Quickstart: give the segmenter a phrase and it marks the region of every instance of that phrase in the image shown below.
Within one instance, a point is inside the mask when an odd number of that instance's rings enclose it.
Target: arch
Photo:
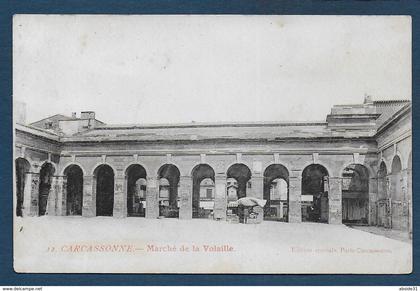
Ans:
[[[403,199],[403,195],[401,187],[402,186],[401,182],[402,174],[401,172],[402,168],[402,164],[401,159],[399,155],[395,155],[392,160],[391,166],[390,185],[390,196],[392,200],[398,201],[402,201]]]
[[[130,174],[130,172],[136,172],[138,176],[147,177],[147,172],[144,166],[138,163],[133,163],[126,167],[125,172],[124,172],[126,176]]]
[[[229,172],[228,171],[232,166],[237,165],[237,164],[246,166],[249,169],[253,168],[250,166],[252,165],[250,165],[246,162],[244,161],[238,162],[234,161],[236,162],[229,163],[225,168],[225,173]]]
[[[379,177],[383,178],[381,177],[386,177],[388,173],[387,167],[385,162],[386,161],[382,160],[379,166],[378,173],[378,179]]]
[[[83,180],[84,174],[83,170],[79,165],[75,164],[69,164],[63,171],[63,175],[67,177],[66,187],[66,191],[67,195],[66,200],[66,215],[82,215],[83,201]]]
[[[62,168],[60,174],[60,176],[64,176],[66,175],[65,172],[67,168],[73,165],[74,165],[78,166],[82,171],[84,177],[85,175],[86,177],[87,173],[82,165],[78,162],[68,162],[70,163],[66,163]]]
[[[58,170],[58,166],[57,164],[53,162],[48,160],[44,160],[41,164],[40,162],[40,168],[41,168],[46,165],[48,164],[48,167],[52,167],[54,174],[57,174],[58,173],[57,168]]]
[[[159,168],[157,172],[158,178],[168,176],[167,173],[172,171],[172,173],[173,173],[180,177],[181,174],[178,166],[173,163],[166,163],[159,167]]]
[[[128,164],[125,168],[123,172],[124,172],[126,176],[127,174],[127,172],[132,166],[137,165],[141,166],[144,170],[147,173],[145,174],[153,172],[151,171],[150,171],[148,167],[143,163],[136,161],[137,162],[132,162]]]
[[[386,173],[387,175],[390,174],[391,165],[391,161],[387,160],[386,159],[382,157],[378,162],[378,170],[379,172],[379,168],[383,162],[383,164],[384,164],[387,171]]]
[[[305,163],[299,168],[303,169],[301,175],[302,178],[303,171],[309,167],[309,166],[316,165],[320,166],[325,169],[326,173],[328,173],[328,176],[333,176],[333,172],[334,173],[329,166],[323,163],[314,163],[311,161]],[[339,175],[339,173],[336,174]]]
[[[375,171],[369,164],[365,164],[357,163],[349,162],[351,163],[347,163],[342,166],[339,173],[337,174],[340,176],[342,176],[342,173],[349,167],[353,165],[357,165],[361,166],[367,171],[367,175],[370,177],[376,177],[377,172],[375,172]]]
[[[251,171],[248,166],[242,163],[235,163],[229,167],[226,173],[227,174],[227,178],[234,178],[238,183],[238,188],[237,190],[238,198],[246,197],[246,193],[248,186],[248,182],[251,178],[252,174],[251,175]]]
[[[93,172],[94,180],[94,189],[96,196],[96,216],[113,216],[114,192],[114,180],[115,174],[114,170],[110,165],[106,164],[100,164],[95,168]]]
[[[200,171],[205,168],[208,171],[212,172],[213,177],[215,174],[213,173],[215,173],[214,169],[210,164],[206,163],[197,163],[192,169],[190,173],[191,177],[193,177],[195,173],[199,172]]]
[[[178,196],[178,191],[180,176],[180,170],[174,163],[168,163],[161,166],[158,170],[157,174],[159,182],[163,178],[169,181],[169,186],[163,185],[159,185],[159,215],[164,217],[177,218],[179,217]]]
[[[125,173],[127,197],[127,216],[145,217],[146,211],[146,203],[147,173],[146,169],[141,165],[137,163],[133,163],[126,168]]]
[[[281,164],[276,163],[274,164],[268,165],[264,171],[263,178],[264,176],[263,191],[263,197],[267,202],[264,208],[264,220],[270,220],[287,221],[288,212],[289,172],[285,166]]]
[[[114,174],[118,172],[117,171],[115,167],[111,164],[107,162],[98,162],[100,163],[96,163],[93,167],[91,173],[92,176],[95,176],[95,173],[99,167],[104,165],[109,166],[112,170]]]
[[[192,205],[193,213],[192,218],[208,218],[212,215],[214,207],[214,193],[215,171],[210,165],[202,163],[197,165],[192,169],[191,174],[193,184]],[[214,184],[206,183],[202,184],[203,182],[209,180]]]
[[[391,173],[389,179],[390,186],[391,210],[391,228],[396,229],[402,230],[408,227],[408,217],[404,213],[404,205],[406,205],[407,199],[407,193],[402,181],[402,171],[403,167],[401,157],[398,153],[392,158],[391,169]]]
[[[52,179],[56,169],[53,163],[48,162],[44,162],[41,167],[40,172],[40,179],[38,195],[38,214],[41,216],[47,214],[47,204],[49,196],[50,188],[51,190]]]
[[[292,164],[289,161],[285,160],[281,160],[277,162],[273,159],[272,160],[268,160],[263,162],[262,169],[264,169],[265,170],[261,172],[264,173],[266,169],[272,165],[281,165],[285,167],[287,169],[292,168]]]
[[[388,198],[387,189],[387,176],[388,172],[387,167],[385,161],[381,161],[381,163],[380,163],[377,175],[378,179],[378,201],[384,200]]]
[[[31,170],[31,166],[28,160],[20,157],[20,158],[15,159],[15,172],[16,194],[16,208],[15,210],[16,216],[22,216],[22,211],[24,200],[24,192],[26,181],[26,173],[27,173]]]
[[[405,158],[405,154],[402,153],[398,150],[397,149],[394,157],[393,160],[395,157],[395,156],[399,156],[397,157],[400,159],[402,170],[407,169],[408,164],[407,166],[406,162],[409,161]]]
[[[393,158],[392,160],[391,169],[391,174],[395,174],[401,171],[402,169],[402,161],[400,155],[396,154]]]
[[[302,217],[302,221],[323,222],[328,222],[329,209],[328,200],[328,190],[325,183],[326,179],[329,175],[329,173],[326,167],[320,164],[309,164],[302,172],[302,193],[301,197]]]
[[[369,216],[369,170],[365,165],[359,164],[350,164],[341,172],[342,182],[342,217],[343,223],[350,224],[368,224]]]
[[[26,157],[24,157],[23,156],[15,158],[15,163],[18,160],[22,160],[28,163],[29,167],[28,173],[29,172],[33,172],[34,170],[34,165],[36,165],[36,163],[29,157],[24,156]]]

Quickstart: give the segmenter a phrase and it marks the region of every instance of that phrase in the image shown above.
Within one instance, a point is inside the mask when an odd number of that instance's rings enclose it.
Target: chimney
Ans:
[[[373,104],[372,97],[369,95],[365,94],[364,99],[364,104]]]
[[[82,111],[81,114],[80,119],[82,119],[82,124],[83,122],[84,127],[90,128],[94,128],[95,126],[95,112],[93,111]]]
[[[79,118],[84,119],[95,119],[95,112],[93,111],[82,111],[81,113],[81,117]]]

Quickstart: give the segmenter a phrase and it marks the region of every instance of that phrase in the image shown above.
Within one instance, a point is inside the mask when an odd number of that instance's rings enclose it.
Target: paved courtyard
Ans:
[[[199,272],[226,273],[410,273],[412,264],[412,244],[340,225],[308,223],[295,224],[265,221],[257,225],[247,225],[198,219],[194,220],[128,218],[96,217],[91,218],[73,217],[47,217],[17,218],[15,222],[15,270],[26,272],[92,272],[195,273]]]
[[[387,237],[393,239],[409,243],[413,242],[410,236],[410,234],[406,231],[402,231],[383,227],[369,226],[350,226],[353,228],[358,230],[365,231],[370,233],[379,235]]]

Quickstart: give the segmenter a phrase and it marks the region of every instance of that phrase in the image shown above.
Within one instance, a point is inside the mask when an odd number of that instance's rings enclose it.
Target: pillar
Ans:
[[[288,204],[289,202],[288,209],[288,222],[295,223],[299,223],[302,221],[301,198],[301,191],[302,185],[300,173],[296,173],[296,171],[292,171],[290,176],[289,177],[289,195]]]
[[[47,210],[46,214],[52,216],[59,216],[66,215],[66,196],[67,188],[66,181],[67,177],[63,176],[53,176],[51,180],[51,184],[49,193],[48,198],[47,206]]]
[[[402,204],[402,218],[401,216],[402,222],[402,230],[409,232],[410,223],[409,220],[410,210],[409,212],[409,207],[408,186],[408,171],[409,170],[405,169],[401,171],[401,178]]]
[[[39,211],[38,206],[39,185],[40,183],[40,174],[36,172],[27,172],[25,178],[24,199],[22,213],[23,216],[38,216]]]
[[[264,181],[264,177],[260,174],[254,174],[251,178],[251,194],[250,192],[247,196],[256,198],[261,199],[263,199]]]
[[[59,205],[60,208],[61,206],[60,212],[62,216],[66,216],[67,214],[67,176],[60,176],[59,183],[61,186],[61,195],[60,200],[61,198],[61,202]]]
[[[179,195],[180,199],[179,212],[179,218],[182,219],[192,219],[192,180],[191,176],[181,176],[179,181],[180,185],[180,191]]]
[[[390,174],[386,176],[386,208],[385,221],[384,226],[387,228],[391,228],[392,226],[392,181],[392,175]]]
[[[409,237],[412,238],[412,227],[413,221],[412,202],[412,173],[411,169],[408,169],[407,174],[407,193],[408,209],[409,225],[408,227]]]
[[[57,176],[52,176],[51,178],[51,182],[49,191],[48,195],[46,212],[45,215],[53,216],[57,215],[57,191],[58,193],[57,186]]]
[[[146,218],[151,219],[155,219],[159,217],[159,208],[158,199],[159,191],[157,179],[156,177],[147,177],[146,198],[146,212],[145,214]]]
[[[342,222],[342,178],[340,177],[329,177],[328,182],[329,183],[328,200],[329,209],[328,222],[330,224],[341,224]]]
[[[264,183],[264,177],[260,174],[254,174],[251,178],[251,192],[249,196],[254,198],[263,199]],[[264,210],[263,208],[259,206],[254,206],[253,211],[258,214],[257,216],[257,220],[258,222],[262,222],[264,217]]]
[[[368,217],[368,224],[371,225],[377,225],[377,211],[378,191],[378,179],[375,177],[371,177],[373,178],[369,178],[369,183],[368,188],[369,194],[368,192],[369,197],[368,212],[369,210]]]
[[[377,189],[376,212],[376,225],[381,226],[388,227],[389,225],[389,180],[387,176],[381,176],[377,178]],[[370,192],[371,185],[369,185],[369,190]]]
[[[215,220],[226,220],[227,206],[227,202],[226,179],[227,179],[226,175],[222,174],[217,174],[215,177],[215,192],[214,207],[213,211]]]
[[[96,216],[96,184],[94,180],[94,176],[90,175],[87,175],[83,177],[83,199],[82,216],[87,217],[92,217]]]
[[[49,213],[49,215],[65,216],[67,213],[67,177],[65,176],[54,176],[52,182],[53,180],[52,185],[51,187],[54,193],[55,198],[54,209],[54,214]],[[51,195],[51,190],[50,193]]]
[[[113,217],[120,218],[128,217],[127,216],[127,201],[126,186],[125,188],[126,181],[125,176],[117,173],[115,177],[114,184],[114,198],[113,213]]]

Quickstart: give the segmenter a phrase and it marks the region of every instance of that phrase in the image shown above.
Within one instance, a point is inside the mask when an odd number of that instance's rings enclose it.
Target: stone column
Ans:
[[[407,172],[407,194],[408,208],[409,226],[409,230],[408,228],[409,233],[409,237],[412,238],[412,227],[413,221],[412,202],[412,173],[411,169],[408,169]]]
[[[227,208],[227,203],[226,178],[227,180],[226,175],[222,174],[219,174],[215,176],[215,190],[214,207],[213,211],[215,220],[226,220]]]
[[[113,213],[113,217],[119,218],[123,218],[127,216],[127,197],[124,185],[126,182],[125,176],[123,175],[118,175],[118,173],[115,177],[114,184],[114,198]]]
[[[289,188],[288,211],[288,222],[293,223],[299,223],[302,221],[301,198],[301,189],[302,185],[300,173],[297,173],[297,171],[292,171],[290,176],[289,177]]]
[[[54,177],[55,179],[54,188],[56,200],[55,209],[55,215],[60,216],[66,216],[67,212],[67,177],[65,176],[56,176]]]
[[[59,191],[58,178],[57,176],[53,176],[51,179],[50,191],[49,192],[48,198],[46,215],[56,216],[57,215],[58,201],[58,196],[57,196]]]
[[[401,171],[401,181],[402,201],[402,229],[405,231],[409,232],[410,226],[410,222],[409,215],[410,217],[409,205],[408,184],[408,173],[407,169],[405,169]]]
[[[390,174],[386,176],[386,194],[387,199],[386,208],[385,223],[385,227],[390,228],[392,227],[392,188],[392,175]]]
[[[249,197],[255,197],[253,198],[263,199],[264,183],[264,179],[262,175],[260,174],[254,174],[251,178],[251,193],[249,193]]]
[[[51,179],[51,183],[49,192],[48,197],[47,208],[46,215],[55,216],[60,216],[64,214],[62,212],[63,208],[63,189],[64,191],[67,189],[63,188],[63,181],[64,177],[62,176],[53,176]],[[65,205],[66,201],[64,201]],[[65,212],[64,215],[66,214]]]
[[[60,181],[59,179],[62,189],[61,194],[62,192],[61,199],[61,205],[60,203],[61,209],[61,214],[62,216],[66,216],[67,214],[67,176],[61,176]]]
[[[377,192],[376,213],[377,211],[376,220],[376,224],[380,226],[389,227],[389,198],[390,188],[389,190],[390,185],[388,176],[384,176],[382,177],[378,177],[377,180],[378,183],[377,188]]]
[[[260,174],[253,174],[252,178],[251,179],[251,192],[249,196],[254,198],[263,199],[264,183],[264,177]],[[257,220],[259,222],[263,221],[264,215],[264,210],[263,208],[259,206],[255,206],[253,209],[254,212],[258,213]]]
[[[94,176],[90,175],[87,175],[83,177],[83,199],[82,216],[87,217],[92,217],[96,216],[96,188],[95,190],[96,184],[94,180]]]
[[[328,182],[329,183],[328,200],[329,209],[328,222],[330,224],[341,224],[342,222],[342,178],[340,177],[329,177]]]
[[[38,216],[39,210],[38,206],[40,177],[40,174],[35,172],[27,172],[25,178],[24,199],[22,213],[23,216]]]
[[[178,194],[180,195],[179,216],[180,219],[192,219],[192,180],[191,176],[181,176],[179,181],[180,185],[180,190]]]
[[[368,215],[368,224],[371,225],[377,225],[377,211],[378,183],[378,179],[375,177],[371,177],[373,178],[369,178],[369,186],[368,184],[369,191],[368,196],[369,194]]]
[[[146,212],[145,214],[146,218],[151,219],[155,219],[160,216],[159,215],[159,210],[158,197],[159,193],[158,182],[156,178],[157,177],[147,177],[146,198]]]

